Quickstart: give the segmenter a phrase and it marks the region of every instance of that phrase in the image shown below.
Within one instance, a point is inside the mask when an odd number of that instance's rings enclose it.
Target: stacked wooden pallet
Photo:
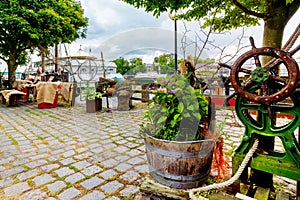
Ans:
[[[215,192],[217,193],[210,194],[205,197],[199,198],[202,200],[220,200],[224,199],[229,200],[255,200],[253,199],[260,200],[290,200],[290,195],[281,191],[273,192],[268,188],[256,187],[251,187],[250,185],[242,184],[240,186],[240,192],[233,195],[228,192],[226,188],[221,191]],[[145,197],[141,199],[147,199],[146,196],[151,196],[155,195],[158,199],[179,200],[188,200],[189,198],[188,191],[186,190],[173,189],[158,183],[149,176],[147,176],[145,180],[141,185],[140,190]]]

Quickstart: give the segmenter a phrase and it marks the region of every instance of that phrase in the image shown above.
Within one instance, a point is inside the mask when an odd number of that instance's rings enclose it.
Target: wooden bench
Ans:
[[[140,101],[144,103],[148,102],[150,99],[150,94],[154,94],[153,93],[149,88],[150,85],[151,87],[151,84],[142,84],[141,87],[141,89],[135,89],[129,88],[119,89],[118,92],[118,110],[129,110],[132,106],[132,102],[133,100]],[[136,94],[141,94],[141,97],[137,97],[133,95]]]
[[[23,96],[24,95],[26,95],[26,93],[16,90],[12,89],[14,90],[4,90],[0,91],[1,96],[1,100],[2,104],[4,104],[8,106],[14,106],[18,105],[19,101]]]

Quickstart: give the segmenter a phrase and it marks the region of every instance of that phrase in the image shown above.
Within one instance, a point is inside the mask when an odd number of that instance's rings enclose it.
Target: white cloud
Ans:
[[[128,56],[128,52],[132,53],[140,49],[155,49],[162,52],[174,52],[174,21],[170,20],[167,13],[163,14],[159,18],[155,18],[151,13],[145,13],[143,9],[137,9],[119,0],[82,0],[81,2],[85,11],[85,15],[89,18],[89,25],[86,39],[80,39],[75,42],[82,45],[85,50],[92,49],[93,53],[98,57],[102,51],[106,59],[114,59],[124,55]],[[221,48],[226,47],[225,53],[234,53],[236,46],[236,38],[241,36],[242,30],[241,28],[230,31],[225,34],[215,35],[211,38],[215,45]],[[242,42],[242,45],[249,45],[249,36],[254,37],[257,48],[262,44],[263,27],[257,27],[245,28],[245,38]],[[286,28],[285,32],[284,43],[294,29],[295,25],[299,23],[300,11],[298,11]],[[191,30],[187,36],[190,42],[195,40],[195,33],[200,34],[197,22],[187,22],[187,29]],[[180,41],[185,29],[182,22],[178,20],[178,54],[182,54]],[[219,50],[210,46],[202,57],[212,57],[217,58],[221,55]],[[155,55],[155,50],[150,51],[148,50],[145,55],[138,55],[148,60]],[[188,49],[188,54],[194,54],[195,45],[191,44]],[[203,34],[200,38],[204,39]]]

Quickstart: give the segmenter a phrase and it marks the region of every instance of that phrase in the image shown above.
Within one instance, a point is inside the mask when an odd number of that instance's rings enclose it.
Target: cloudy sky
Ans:
[[[102,51],[105,60],[110,60],[122,57],[128,58],[137,57],[141,57],[145,62],[152,63],[154,57],[164,53],[174,53],[174,21],[169,19],[167,12],[158,18],[153,17],[151,13],[145,13],[143,9],[136,9],[129,5],[119,0],[80,0],[85,12],[85,16],[89,18],[89,22],[87,38],[77,40],[70,48],[73,55],[81,48],[87,51],[90,49],[95,56],[99,57]],[[195,44],[192,44],[196,37],[196,32],[201,39],[204,39],[204,34],[201,35],[196,22],[192,23],[178,21],[178,53],[179,57],[195,54]],[[224,53],[232,53],[236,51],[237,37],[242,37],[242,29],[240,29],[220,34],[213,35],[211,40],[220,48],[226,47]],[[243,45],[249,45],[248,40],[249,36],[253,36],[256,42],[257,47],[261,46],[262,31],[262,27],[255,27],[253,28],[244,28],[244,35],[245,39],[242,42]],[[289,23],[285,31],[285,41],[294,30],[299,21],[300,17],[300,9]],[[217,59],[220,55],[220,50],[210,45],[202,57],[212,57]],[[187,38],[185,41],[190,45],[185,45],[185,52],[181,47],[181,39]],[[182,37],[185,32],[187,37]],[[188,30],[187,34],[185,30]]]

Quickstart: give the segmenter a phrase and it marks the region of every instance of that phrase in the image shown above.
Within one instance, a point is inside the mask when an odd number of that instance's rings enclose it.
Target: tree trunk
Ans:
[[[267,16],[264,20],[264,25],[263,42],[262,47],[271,47],[281,49],[284,30],[287,21],[284,14],[288,11],[286,6],[285,1],[279,0],[267,0],[266,3],[267,6],[266,11],[266,16]],[[273,176],[272,174],[253,169],[252,168],[251,175],[251,179],[250,177],[251,182],[263,187],[273,188]],[[259,136],[259,144],[258,148],[267,152],[274,151],[274,137]],[[270,59],[270,57],[264,57],[262,63],[263,65],[267,63]],[[258,113],[257,120],[261,121],[261,117]]]
[[[17,67],[16,56],[13,54],[12,53],[9,57],[9,59],[7,63],[8,69],[8,76],[9,88],[12,88],[12,86],[15,80],[16,80],[16,76],[15,75]]]

